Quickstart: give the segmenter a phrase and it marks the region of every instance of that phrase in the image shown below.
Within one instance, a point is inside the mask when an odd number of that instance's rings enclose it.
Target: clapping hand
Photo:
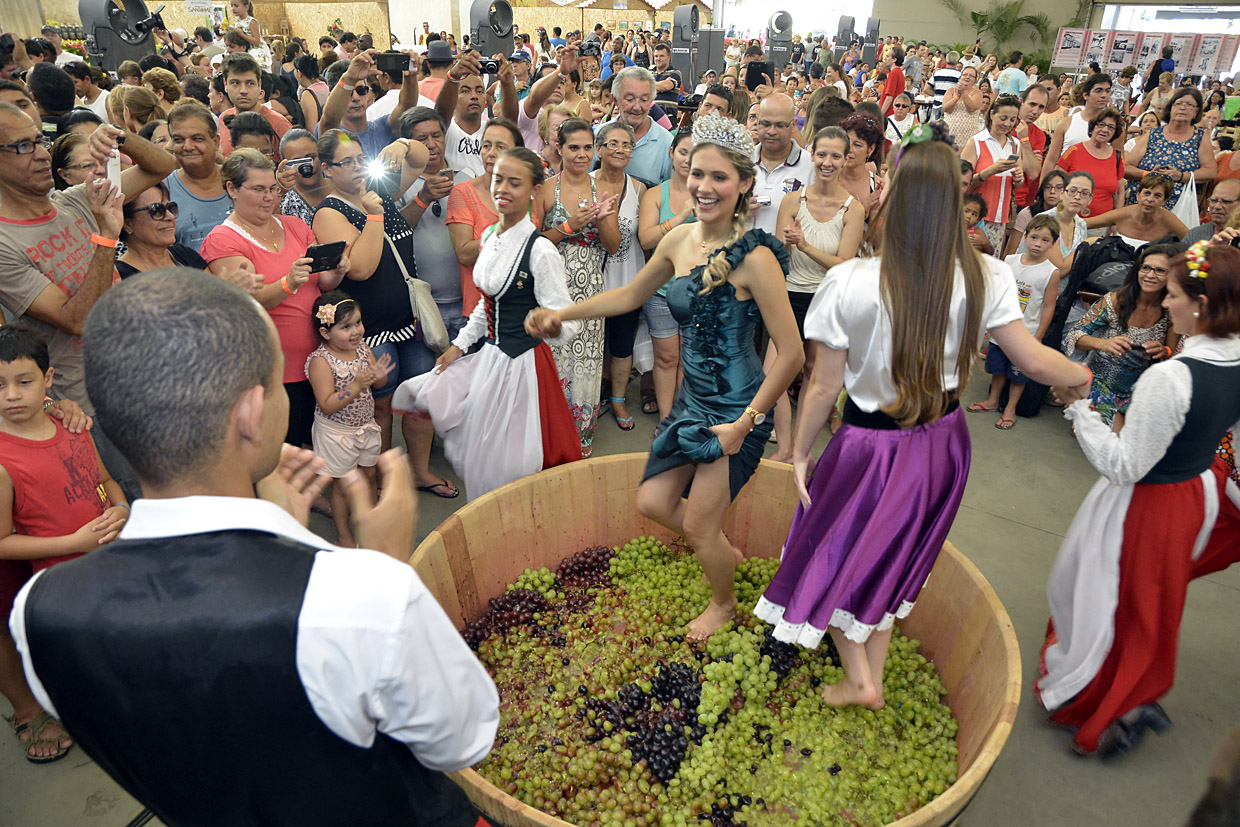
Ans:
[[[595,212],[593,218],[596,221],[609,217],[614,213],[618,204],[621,194],[617,194],[598,202],[594,202]]]
[[[312,452],[286,443],[282,447],[279,463],[275,470],[256,484],[256,492],[261,499],[274,503],[289,513],[303,526],[308,525],[310,506],[323,491],[331,479],[324,471],[325,463]]]
[[[386,379],[394,368],[394,362],[390,354],[386,353],[378,359],[372,371],[373,375],[373,382],[381,387],[386,383]]]
[[[407,561],[413,549],[417,522],[417,503],[408,459],[400,449],[391,449],[380,456],[377,464],[382,493],[376,505],[370,483],[355,469],[342,479],[350,500],[352,518],[355,525],[355,537],[360,547],[380,551],[402,562]]]
[[[784,227],[784,242],[786,246],[793,247],[799,247],[804,241],[803,233],[799,218]]]

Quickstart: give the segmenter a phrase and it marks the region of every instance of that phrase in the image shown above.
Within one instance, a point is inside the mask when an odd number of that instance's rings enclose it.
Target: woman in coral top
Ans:
[[[1119,111],[1108,107],[1088,122],[1088,140],[1071,147],[1061,155],[1057,162],[1058,167],[1068,172],[1085,171],[1093,177],[1093,196],[1086,215],[1098,216],[1123,206],[1124,159],[1111,143],[1122,129],[1123,119]]]

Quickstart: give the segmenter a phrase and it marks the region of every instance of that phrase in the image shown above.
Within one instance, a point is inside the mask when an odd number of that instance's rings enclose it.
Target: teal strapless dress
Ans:
[[[660,425],[644,473],[643,480],[688,463],[710,463],[723,457],[722,447],[710,427],[736,421],[753,399],[766,376],[755,346],[755,330],[761,314],[754,300],[739,301],[730,282],[719,286],[706,295],[700,295],[703,268],[699,266],[686,276],[676,278],[667,289],[668,308],[680,324],[681,356],[684,378],[669,416]],[[753,473],[762,456],[773,427],[770,410],[765,422],[751,431],[736,454],[729,457],[730,494],[733,500]],[[744,235],[725,253],[734,268],[757,246],[766,246],[774,252],[786,276],[790,258],[784,245],[771,234],[755,228]]]

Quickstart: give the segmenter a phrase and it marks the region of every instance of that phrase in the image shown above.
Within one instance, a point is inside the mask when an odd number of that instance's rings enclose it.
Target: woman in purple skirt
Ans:
[[[1013,273],[1002,261],[975,253],[964,231],[958,157],[929,124],[910,129],[888,174],[879,257],[852,260],[830,270],[811,304],[805,323],[806,344],[815,348],[818,361],[801,402],[793,449],[794,465],[801,501],[784,549],[780,568],[754,612],[773,626],[776,638],[815,648],[829,629],[841,657],[845,680],[824,688],[825,701],[838,707],[857,703],[876,710],[883,705],[882,674],[894,620],[908,616],[956,516],[968,474],[972,449],[959,402],[985,330],[1023,372],[1045,384],[1087,387],[1089,370],[1037,342],[1025,328]],[[842,386],[848,391],[843,425],[814,467],[808,452],[827,421]]]

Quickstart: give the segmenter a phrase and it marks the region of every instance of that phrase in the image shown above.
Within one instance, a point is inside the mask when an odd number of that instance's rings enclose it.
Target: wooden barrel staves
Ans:
[[[503,592],[526,568],[555,567],[564,558],[590,545],[618,545],[643,534],[671,541],[670,533],[640,516],[634,504],[646,457],[640,453],[595,458],[562,466],[513,482],[472,502],[438,526],[415,550],[410,562],[459,629],[483,613],[489,600]],[[942,796],[894,823],[892,827],[941,827],[952,823],[979,789],[1008,738],[1018,708],[1021,683],[1020,654],[1009,615],[982,574],[958,549],[947,543],[912,614],[898,625],[909,636],[921,640],[921,653],[934,663],[948,692],[946,700],[958,722],[958,779]],[[748,556],[778,557],[793,516],[797,495],[791,466],[764,460],[730,509],[724,527],[729,539]],[[501,791],[470,769],[453,775],[482,812],[505,827],[571,827],[568,823],[529,806]]]

